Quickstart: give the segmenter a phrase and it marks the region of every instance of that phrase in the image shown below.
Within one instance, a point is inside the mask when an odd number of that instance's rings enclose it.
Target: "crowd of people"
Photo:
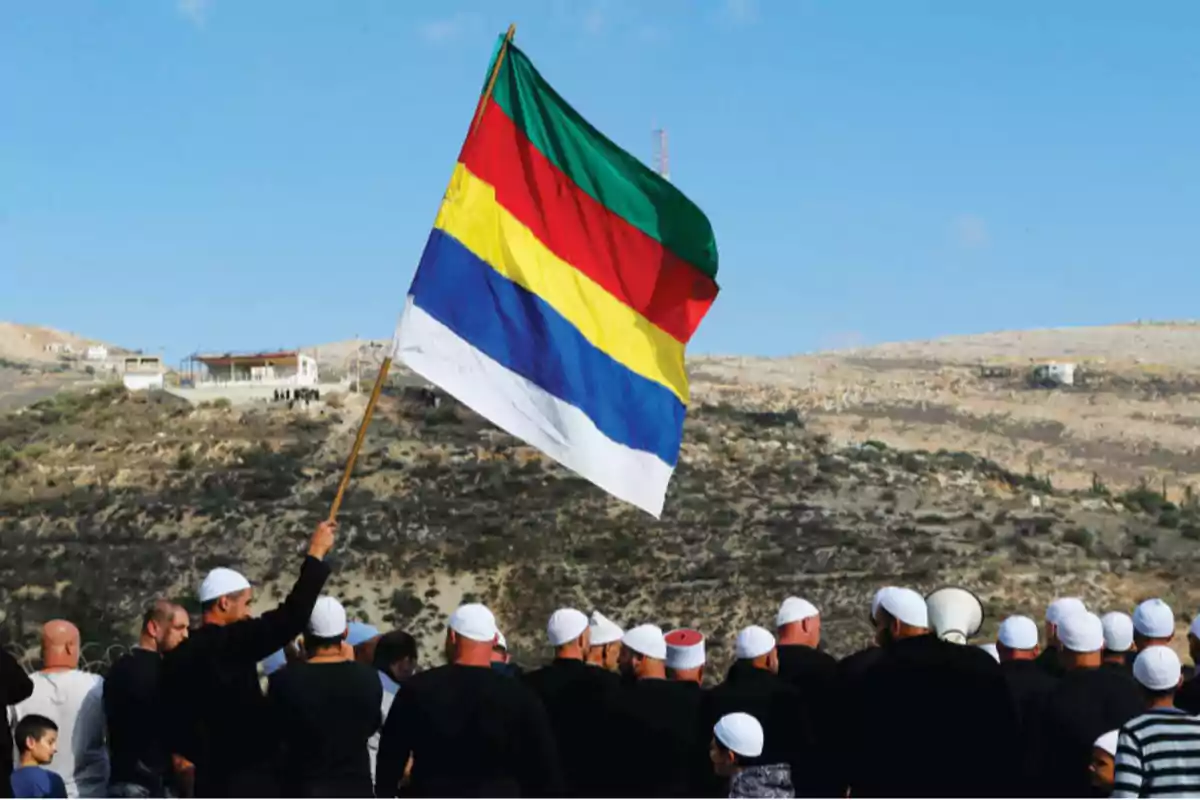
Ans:
[[[444,665],[420,672],[416,641],[401,630],[352,641],[345,608],[323,592],[337,525],[325,521],[314,531],[297,580],[282,605],[255,617],[251,583],[235,570],[214,568],[200,585],[201,623],[194,629],[184,608],[159,598],[143,614],[139,643],[102,677],[79,670],[80,631],[67,620],[53,620],[42,628],[42,669],[28,675],[10,654],[0,654],[0,701],[5,706],[2,787],[16,797],[519,797],[1180,797],[1200,795],[1200,680],[1190,676],[1173,649],[1176,616],[1160,598],[1099,617],[1076,598],[1058,598],[1046,610],[1043,631],[1026,615],[1003,619],[995,642],[973,646],[939,628],[926,597],[907,587],[882,587],[868,610],[876,642],[838,661],[823,650],[819,608],[793,596],[782,602],[771,629],[751,625],[737,634],[733,666],[706,687],[705,636],[691,627],[664,632],[650,623],[624,629],[597,611],[560,608],[547,621],[548,664],[526,672],[513,664],[493,613],[481,604],[463,604],[447,620]],[[1200,618],[1187,635],[1193,661],[1200,655]],[[260,675],[265,662],[278,657],[264,688]]]

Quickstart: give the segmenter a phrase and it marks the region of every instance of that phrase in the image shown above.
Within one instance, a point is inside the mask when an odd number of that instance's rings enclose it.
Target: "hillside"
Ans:
[[[0,321],[0,411],[21,407],[52,395],[63,389],[93,382],[85,364],[80,363],[75,356],[84,352],[89,346],[104,344],[99,341],[45,327]],[[70,355],[49,348],[70,348]],[[125,352],[117,348],[108,347],[112,353]]]
[[[424,636],[425,659],[434,660],[444,612],[467,597],[491,603],[520,657],[538,658],[545,615],[562,603],[601,608],[619,621],[701,625],[709,634],[713,663],[723,670],[738,626],[768,619],[787,593],[803,593],[823,608],[829,647],[839,653],[865,641],[864,609],[877,586],[900,581],[927,590],[946,583],[963,583],[980,592],[993,616],[1038,608],[1059,590],[1082,592],[1091,602],[1126,605],[1152,590],[1183,612],[1198,605],[1192,580],[1200,522],[1193,504],[1181,509],[1147,488],[1116,500],[1103,492],[1066,493],[965,452],[902,452],[877,442],[843,448],[810,427],[803,413],[773,410],[750,391],[738,399],[725,389],[726,400],[699,399],[688,419],[683,456],[661,522],[616,502],[450,401],[430,408],[416,391],[384,397],[345,506],[332,586],[354,613],[371,622],[406,626]],[[306,411],[194,408],[168,395],[133,396],[113,388],[61,395],[0,419],[0,600],[6,635],[31,648],[38,623],[61,613],[81,624],[93,663],[107,660],[109,643],[129,641],[138,607],[152,594],[165,592],[188,598],[205,570],[220,563],[240,568],[277,598],[295,573],[303,541],[328,506],[358,418],[358,407]]]

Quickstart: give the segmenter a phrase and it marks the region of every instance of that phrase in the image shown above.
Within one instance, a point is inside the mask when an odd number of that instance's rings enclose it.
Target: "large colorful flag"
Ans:
[[[612,494],[658,516],[678,457],[689,391],[684,349],[717,295],[717,248],[707,217],[673,185],[606,138],[560,97],[518,48],[502,39],[492,63],[501,58],[491,95],[486,93],[461,153],[412,284],[396,333],[394,357],[486,418]]]

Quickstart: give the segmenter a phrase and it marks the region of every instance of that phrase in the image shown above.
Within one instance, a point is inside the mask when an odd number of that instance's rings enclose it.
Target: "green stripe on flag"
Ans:
[[[702,211],[673,185],[612,142],[574,110],[539,74],[528,58],[511,42],[493,90],[493,98],[535,147],[587,194],[702,272],[715,279],[718,269],[718,254],[711,224]]]

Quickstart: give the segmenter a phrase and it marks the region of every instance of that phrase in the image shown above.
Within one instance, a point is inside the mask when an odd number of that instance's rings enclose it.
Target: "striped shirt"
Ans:
[[[1114,788],[1111,796],[1115,798],[1159,797],[1195,797],[1200,795],[1200,719],[1174,707],[1152,710],[1129,721],[1120,730],[1117,749]]]

